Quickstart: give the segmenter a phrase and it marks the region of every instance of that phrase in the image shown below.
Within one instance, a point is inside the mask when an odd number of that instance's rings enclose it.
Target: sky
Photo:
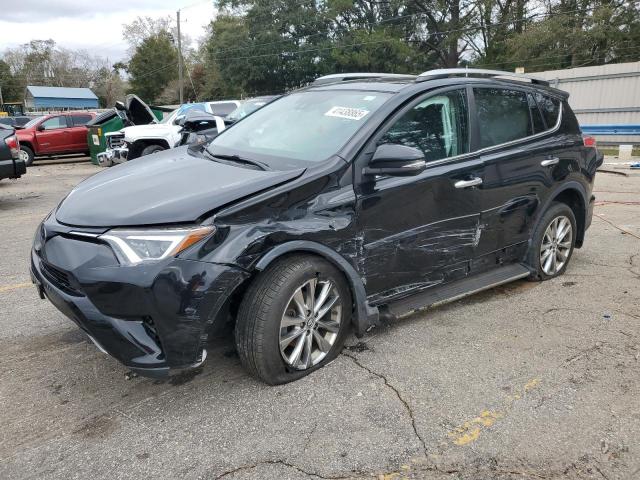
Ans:
[[[113,63],[126,58],[128,45],[122,39],[122,25],[131,22],[138,16],[162,17],[169,15],[175,18],[176,10],[181,9],[181,26],[183,35],[190,37],[194,42],[204,34],[204,27],[213,19],[215,12],[212,0],[25,0],[0,0],[0,7],[6,6],[0,16],[0,54],[7,48],[14,47],[28,42],[33,39],[45,40],[51,38],[59,45],[71,49],[83,49],[92,54],[107,58]]]

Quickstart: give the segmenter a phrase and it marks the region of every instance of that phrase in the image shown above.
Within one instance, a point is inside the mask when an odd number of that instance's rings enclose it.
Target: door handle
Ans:
[[[545,167],[558,164],[559,163],[559,159],[558,157],[554,157],[542,161],[541,164],[541,166]]]
[[[481,185],[483,182],[482,178],[476,177],[469,180],[462,180],[456,181],[454,185],[456,189],[457,188],[466,188]]]

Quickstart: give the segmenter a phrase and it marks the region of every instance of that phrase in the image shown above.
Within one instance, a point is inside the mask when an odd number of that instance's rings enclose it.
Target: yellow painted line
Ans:
[[[454,444],[458,446],[464,446],[476,441],[480,436],[482,431],[491,427],[495,424],[497,420],[505,416],[508,411],[512,408],[514,402],[521,399],[524,395],[537,387],[540,383],[540,379],[534,378],[525,384],[523,388],[507,398],[502,411],[493,411],[485,410],[481,412],[479,416],[465,422],[448,433],[449,437]]]
[[[3,292],[15,290],[28,287],[30,287],[34,284],[30,283],[23,283],[0,286],[0,292]]]

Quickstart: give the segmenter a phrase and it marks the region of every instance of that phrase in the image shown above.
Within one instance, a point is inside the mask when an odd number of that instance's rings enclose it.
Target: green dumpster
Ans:
[[[114,109],[97,115],[92,121],[87,124],[88,131],[87,138],[91,160],[93,164],[98,165],[97,154],[106,151],[105,135],[106,133],[121,130],[124,126],[123,122]]]

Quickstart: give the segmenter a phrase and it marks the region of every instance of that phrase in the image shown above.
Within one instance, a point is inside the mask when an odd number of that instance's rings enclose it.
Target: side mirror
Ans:
[[[426,169],[426,161],[423,152],[416,148],[402,145],[392,144],[383,144],[377,148],[368,166],[362,171],[366,175],[412,176],[419,174]]]
[[[183,125],[186,118],[186,115],[179,115],[174,119],[173,124],[176,125],[182,126]]]
[[[117,101],[116,100],[115,105],[116,110],[122,111],[126,111],[126,107],[124,103],[121,101]]]
[[[44,125],[43,124],[40,124],[39,126],[38,124],[37,131],[44,131],[45,129]]]

